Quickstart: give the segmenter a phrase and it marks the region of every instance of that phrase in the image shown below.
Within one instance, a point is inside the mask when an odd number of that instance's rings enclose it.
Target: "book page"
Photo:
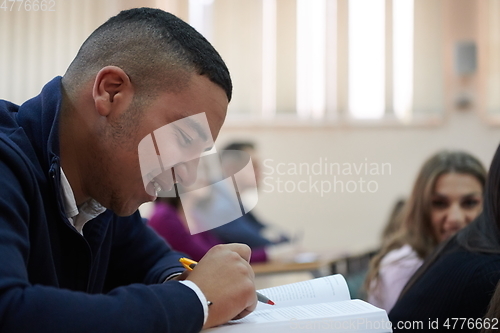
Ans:
[[[256,310],[264,310],[269,308],[286,307],[296,305],[303,305],[315,303],[350,300],[349,290],[343,275],[337,274],[300,282],[260,290],[258,291],[275,303],[275,305],[269,305],[261,303],[258,304]]]
[[[274,332],[291,332],[295,330],[306,330],[307,332],[326,331],[379,332],[392,332],[390,323],[385,311],[361,300],[347,300],[287,307],[275,308],[270,308],[254,312],[243,319],[232,321],[227,324],[207,331],[208,332],[214,331],[218,333],[229,332]]]

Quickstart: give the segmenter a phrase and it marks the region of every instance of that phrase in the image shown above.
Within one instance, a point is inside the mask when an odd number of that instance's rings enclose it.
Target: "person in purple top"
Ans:
[[[212,233],[207,231],[191,235],[184,215],[180,199],[177,196],[172,198],[158,198],[155,203],[154,209],[148,223],[174,250],[184,253],[192,259],[198,261],[214,246],[224,243]],[[252,249],[250,262],[265,262],[267,259],[265,247]]]

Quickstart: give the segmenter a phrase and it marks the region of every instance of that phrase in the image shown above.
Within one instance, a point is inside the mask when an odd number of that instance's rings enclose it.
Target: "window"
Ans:
[[[211,41],[223,57],[231,71],[234,85],[233,99],[229,106],[228,123],[259,124],[289,124],[398,123],[413,123],[441,117],[444,107],[442,31],[443,12],[442,7],[443,0],[161,0],[140,1],[135,5],[156,6],[172,12],[189,22]],[[87,2],[62,2],[56,11],[68,13],[55,19],[50,13],[40,13],[34,16],[23,12],[13,12],[3,17],[0,24],[9,33],[0,54],[5,74],[0,84],[4,97],[19,103],[37,94],[40,86],[57,74],[63,74],[86,36],[107,18],[127,6],[121,1],[111,1],[104,7],[95,5],[97,1]],[[488,72],[485,89],[485,109],[488,115],[500,115],[500,88],[499,3],[495,0],[485,0],[480,3],[487,5],[488,29]]]
[[[228,123],[258,124],[307,123],[413,123],[442,117],[444,110],[444,86],[442,22],[442,0],[270,0],[188,0],[188,21],[210,40],[219,51],[230,68],[234,85],[233,99],[229,106]]]
[[[325,71],[326,63],[326,17],[325,13],[326,5],[326,0],[320,0],[315,1],[305,0],[297,0],[296,19],[297,19],[296,30],[296,41],[297,45],[296,50],[297,57],[296,64],[297,77],[296,82],[296,108],[299,119],[320,119],[324,116],[326,105],[326,91],[325,87],[326,79]]]
[[[348,112],[355,118],[364,119],[379,118],[383,117],[385,110],[385,34],[385,0],[349,0],[348,5]]]
[[[357,124],[361,122],[382,123],[411,123],[416,124],[433,122],[444,114],[444,75],[443,54],[442,1],[426,0],[338,0],[339,8],[338,21],[339,39],[346,42],[339,44],[339,68],[347,68],[347,80],[339,69],[339,101],[337,110],[346,120],[354,119]],[[342,17],[347,17],[347,22],[342,22]],[[341,95],[348,95],[344,101]],[[342,86],[349,87],[343,91]]]

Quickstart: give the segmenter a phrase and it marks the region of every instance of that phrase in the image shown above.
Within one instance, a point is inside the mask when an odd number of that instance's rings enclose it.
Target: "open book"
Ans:
[[[347,284],[343,276],[338,274],[305,281],[259,290],[263,294],[273,301],[275,305],[264,304],[259,302],[255,311],[243,319],[231,321],[224,325],[204,331],[206,332],[221,333],[231,332],[240,333],[258,332],[263,333],[271,332],[275,333],[304,331],[302,332],[392,332],[392,326],[385,311],[361,300],[351,300]]]

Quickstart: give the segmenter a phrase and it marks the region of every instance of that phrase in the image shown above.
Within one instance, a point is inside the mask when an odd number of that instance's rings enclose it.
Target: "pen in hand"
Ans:
[[[189,270],[193,270],[196,267],[197,263],[197,262],[188,258],[180,258],[179,260],[185,268]],[[262,294],[258,292],[256,292],[258,301],[259,301],[266,304],[272,305],[276,304],[275,303]]]

